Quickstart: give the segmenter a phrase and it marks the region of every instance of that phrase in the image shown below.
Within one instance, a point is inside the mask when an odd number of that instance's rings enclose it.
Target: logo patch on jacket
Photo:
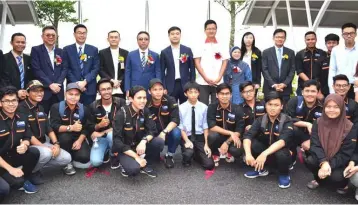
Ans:
[[[38,115],[38,117],[45,117],[45,114],[43,112],[39,112]]]
[[[25,122],[23,121],[17,121],[16,123],[18,128],[24,128],[25,126]]]
[[[264,108],[264,106],[256,106],[256,110],[263,110]]]
[[[229,113],[228,116],[228,118],[232,120],[233,119],[235,119],[235,114]]]
[[[320,112],[315,112],[314,115],[315,118],[318,118],[322,116],[322,113]]]
[[[162,105],[162,110],[165,111],[169,110],[168,109],[168,106],[164,105],[163,107]]]

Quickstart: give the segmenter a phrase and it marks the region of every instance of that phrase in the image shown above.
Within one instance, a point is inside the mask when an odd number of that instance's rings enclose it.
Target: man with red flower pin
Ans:
[[[200,86],[200,95],[199,97],[200,101],[207,105],[209,104],[209,96],[213,104],[216,100],[216,89],[215,89],[218,84],[223,83],[223,76],[225,72],[229,57],[229,53],[227,47],[220,42],[218,42],[216,38],[217,26],[216,22],[213,20],[207,20],[204,25],[205,32],[206,38],[205,42],[200,44],[194,51],[194,55],[195,67],[197,68],[198,74],[196,81]]]
[[[42,34],[43,44],[36,46],[32,47],[31,54],[32,59],[31,63],[35,78],[39,80],[44,86],[44,90],[45,94],[41,104],[44,108],[44,111],[48,114],[50,109],[52,105],[63,100],[64,100],[63,82],[67,74],[67,70],[62,64],[63,50],[55,46],[57,37],[56,29],[52,26],[47,26],[42,29]]]
[[[184,94],[183,87],[187,82],[195,80],[195,67],[194,63],[192,50],[190,48],[180,44],[181,34],[181,28],[174,26],[168,29],[168,34],[171,45],[161,51],[160,60],[161,66],[161,70],[163,77],[162,81],[165,89],[167,90],[167,94],[173,97],[182,104],[188,99]]]

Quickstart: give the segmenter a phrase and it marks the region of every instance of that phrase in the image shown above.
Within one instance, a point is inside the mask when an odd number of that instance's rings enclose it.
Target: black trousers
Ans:
[[[74,161],[76,161],[84,164],[89,162],[90,160],[90,149],[89,145],[86,140],[83,141],[80,149],[78,150],[73,150],[72,148],[73,144],[78,138],[79,137],[74,137],[72,133],[58,133],[57,136],[60,143],[60,147],[66,151],[71,154],[73,162]]]
[[[46,100],[42,100],[40,104],[42,105],[44,109],[46,114],[49,114],[49,112],[53,104],[60,102],[60,100],[59,100],[57,95],[53,94],[50,98]]]
[[[305,159],[305,164],[307,168],[311,171],[314,177],[314,178],[320,185],[325,184],[330,186],[334,188],[344,188],[348,183],[348,179],[344,178],[343,174],[345,167],[336,168],[332,170],[331,171],[331,175],[324,179],[323,180],[318,177],[318,172],[320,168],[319,165],[320,164],[316,156],[312,154],[306,158]]]
[[[289,171],[289,166],[291,165],[292,161],[290,152],[288,148],[284,147],[273,154],[269,155],[266,160],[264,167],[264,169],[268,167],[277,169],[279,174],[282,175],[288,175]],[[254,158],[256,158],[264,151],[268,148],[268,146],[255,139],[254,139],[252,140],[251,141],[251,151]]]
[[[200,102],[201,102],[207,105],[209,105],[209,96],[211,100],[210,104],[211,103],[215,103],[216,101],[216,87],[207,85],[201,85],[199,86],[200,92],[199,98]]]
[[[23,154],[19,154],[16,152],[12,152],[8,153],[2,157],[5,161],[13,167],[17,167],[22,166],[22,170],[24,174],[22,177],[15,177],[8,173],[4,168],[0,168],[0,176],[12,187],[16,189],[20,188],[22,187],[25,180],[26,179],[32,174],[32,171],[35,167],[38,161],[40,154],[39,150],[37,148],[33,147],[29,147],[28,151],[27,151]]]
[[[147,161],[147,165],[151,165],[155,161],[159,159],[160,152],[163,150],[164,146],[164,140],[158,137],[154,137],[147,145],[146,147],[145,158]],[[140,166],[135,159],[123,153],[119,153],[119,159],[122,166],[125,171],[128,175],[129,176],[134,176],[140,173]]]
[[[196,135],[195,137],[191,136],[187,136],[192,141],[193,145],[193,149],[189,148],[185,148],[184,144],[186,143],[182,140],[181,145],[183,159],[183,163],[191,163],[192,158],[195,156],[195,160],[198,161],[205,170],[212,170],[215,166],[212,156],[209,159],[204,150],[205,141],[201,140],[195,140],[198,139],[204,139],[204,135]],[[209,145],[210,147],[210,143],[208,141]]]
[[[300,128],[294,126],[294,139],[292,140],[292,144],[289,146],[292,153],[292,159],[293,161],[296,160],[297,154],[297,147],[300,147],[302,143],[308,140],[310,140],[310,136],[308,132],[305,132]],[[310,153],[306,152],[307,155]]]
[[[180,104],[184,103],[185,101],[186,103],[187,98],[184,94],[184,92],[182,86],[181,81],[182,80],[179,79],[175,80],[175,82],[173,90],[169,95],[175,98],[177,102],[179,99]]]
[[[10,190],[10,186],[6,180],[0,177],[0,202],[2,202],[4,200],[5,196],[9,194]],[[20,183],[23,184],[23,183],[24,182]]]
[[[218,150],[221,146],[228,138],[229,137],[221,135],[218,133],[214,132],[210,132],[208,138],[208,142],[213,155],[220,155],[219,150]],[[232,142],[229,146],[228,153],[235,157],[233,158],[238,158],[242,155],[244,151],[243,146],[242,146],[239,148],[237,148]]]
[[[80,103],[81,103],[86,106],[91,104],[91,103],[95,101],[96,97],[96,93],[95,95],[89,95],[82,93],[80,99]]]

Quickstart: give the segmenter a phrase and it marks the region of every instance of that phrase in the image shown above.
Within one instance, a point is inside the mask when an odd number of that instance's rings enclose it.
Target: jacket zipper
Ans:
[[[271,146],[272,142],[272,132],[274,123],[273,122],[271,126],[270,137],[269,136],[270,143],[269,143]]]
[[[158,117],[162,130],[164,129],[163,122],[162,124],[160,112],[161,110],[162,104],[159,108],[158,113]]]

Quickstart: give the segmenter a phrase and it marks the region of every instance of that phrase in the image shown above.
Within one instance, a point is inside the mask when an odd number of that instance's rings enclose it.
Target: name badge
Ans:
[[[121,68],[121,69],[125,69],[124,63],[122,63],[120,64]]]

